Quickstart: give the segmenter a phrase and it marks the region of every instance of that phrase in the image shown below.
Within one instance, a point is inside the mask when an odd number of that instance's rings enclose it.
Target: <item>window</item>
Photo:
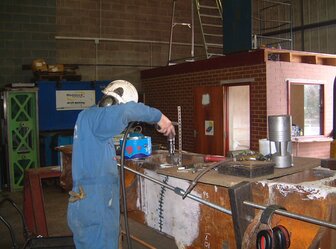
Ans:
[[[288,104],[289,108],[289,113],[292,117],[292,135],[297,136],[306,136],[323,135],[323,118],[324,108],[323,104],[324,100],[324,85],[315,83],[299,83],[289,82],[288,86],[289,94],[289,100]]]

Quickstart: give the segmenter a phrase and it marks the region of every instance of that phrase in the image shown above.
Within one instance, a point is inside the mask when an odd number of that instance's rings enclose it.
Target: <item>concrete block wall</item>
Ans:
[[[87,40],[76,40],[56,39],[56,58],[60,63],[75,64],[92,64],[90,65],[81,65],[79,72],[85,80],[125,79],[134,83],[140,92],[142,91],[139,77],[140,71],[153,67],[165,66],[168,62],[168,56],[172,9],[172,0],[159,1],[121,0],[113,1],[103,0],[99,1],[93,0],[57,0],[57,36],[70,37],[80,37],[91,38]],[[176,1],[175,21],[186,22],[191,22],[191,1]],[[191,44],[191,30],[181,26],[175,28],[173,37],[175,42]],[[172,58],[181,58],[190,56],[191,45],[173,45]],[[196,44],[202,44],[199,27],[195,17]],[[195,46],[195,55],[204,55],[203,46]],[[93,38],[105,38],[96,44]],[[96,68],[95,63],[104,65]]]
[[[55,0],[36,1],[32,0],[2,0],[0,4],[0,87],[7,84],[15,82],[30,82],[33,75],[31,71],[22,71],[22,64],[31,64],[32,60],[36,58],[44,58],[49,63],[55,63],[55,57],[56,53],[54,35],[55,37],[56,8],[56,4]]]
[[[62,64],[80,64],[78,73],[82,75],[83,80],[127,79],[134,83],[140,92],[142,91],[139,77],[139,71],[150,68],[167,65],[168,61],[169,42],[171,22],[172,6],[173,1],[169,0],[158,1],[122,0],[111,1],[107,0],[48,0],[44,1],[36,0],[3,0],[0,4],[0,50],[1,54],[0,77],[0,85],[8,84],[6,82],[30,81],[32,74],[31,70],[21,71],[22,64],[30,64],[33,59],[42,57],[50,64],[58,63]],[[182,43],[186,45],[173,45],[172,58],[182,58],[190,56],[191,46],[191,30],[181,26],[174,29],[173,42]],[[191,22],[191,1],[177,1],[175,14],[177,22]],[[197,18],[195,18],[195,56],[204,56],[204,50]],[[60,37],[81,37],[86,39],[78,40],[54,39]],[[95,41],[94,38],[105,38],[106,40]],[[103,65],[96,68],[95,63]]]

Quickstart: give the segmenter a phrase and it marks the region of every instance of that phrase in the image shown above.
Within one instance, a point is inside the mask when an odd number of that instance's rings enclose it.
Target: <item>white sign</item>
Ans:
[[[205,135],[212,136],[214,135],[214,121],[210,120],[205,120]]]
[[[60,111],[65,110],[81,110],[89,107],[95,104],[95,91],[93,90],[60,90],[56,91],[56,110]]]

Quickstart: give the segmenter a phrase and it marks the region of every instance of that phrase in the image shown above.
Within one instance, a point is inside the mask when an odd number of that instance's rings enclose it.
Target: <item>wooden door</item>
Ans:
[[[224,118],[224,93],[223,95],[224,88],[221,86],[217,86],[213,87],[196,87],[194,90],[194,114],[195,136],[195,151],[202,154],[225,155],[224,140],[224,126],[223,122]]]

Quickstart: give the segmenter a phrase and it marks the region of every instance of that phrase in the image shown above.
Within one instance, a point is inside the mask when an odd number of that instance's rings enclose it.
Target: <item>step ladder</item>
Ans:
[[[223,24],[222,7],[221,0],[195,0],[195,3],[200,24],[201,31],[206,54],[206,57],[209,58],[216,56],[223,56]]]
[[[194,5],[193,0],[191,0],[191,22],[176,22],[175,17],[176,0],[173,0],[172,11],[171,25],[170,34],[169,48],[168,61],[168,65],[173,65],[177,63],[175,62],[182,61],[194,61]],[[191,30],[191,46],[190,57],[172,60],[172,53],[173,37],[174,29],[178,26],[184,26]]]

